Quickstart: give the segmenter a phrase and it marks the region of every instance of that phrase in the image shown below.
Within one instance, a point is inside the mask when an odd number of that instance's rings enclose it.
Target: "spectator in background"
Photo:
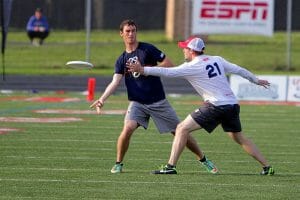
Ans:
[[[32,44],[38,46],[43,44],[43,40],[49,35],[49,25],[46,17],[44,16],[43,15],[42,10],[41,8],[37,8],[34,15],[30,17],[29,21],[28,21],[26,29],[27,31],[28,37],[29,37]]]

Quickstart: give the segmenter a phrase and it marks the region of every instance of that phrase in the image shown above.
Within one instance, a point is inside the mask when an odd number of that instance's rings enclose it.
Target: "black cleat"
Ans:
[[[171,167],[167,165],[163,166],[162,166],[160,170],[156,170],[151,172],[153,174],[177,174],[176,167]]]
[[[263,167],[263,171],[259,174],[262,175],[274,175],[275,172],[272,166],[266,166],[268,167]]]

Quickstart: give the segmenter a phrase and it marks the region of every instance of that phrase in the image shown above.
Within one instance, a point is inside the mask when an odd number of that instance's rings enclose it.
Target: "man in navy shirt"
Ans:
[[[43,44],[43,40],[49,35],[49,25],[47,20],[45,16],[43,16],[41,8],[37,8],[34,15],[30,17],[30,18],[27,24],[26,28],[28,36],[30,39],[31,43],[37,45],[41,45]],[[38,41],[36,43],[34,39],[38,39]]]
[[[111,171],[111,173],[121,173],[123,166],[123,160],[129,146],[131,136],[136,129],[141,126],[147,129],[150,117],[151,117],[160,133],[165,133],[170,132],[174,134],[179,120],[175,112],[165,97],[165,93],[160,78],[155,76],[145,76],[133,72],[129,72],[126,66],[129,63],[134,63],[138,61],[147,66],[157,66],[168,67],[173,65],[170,59],[161,51],[151,44],[137,41],[137,27],[134,21],[130,20],[124,20],[120,26],[120,35],[123,39],[125,46],[125,50],[116,61],[115,66],[115,72],[112,81],[106,88],[101,97],[90,106],[92,108],[96,108],[99,115],[105,101],[116,89],[124,76],[128,99],[130,101],[124,123],[123,129],[117,141],[117,153],[116,162]],[[218,172],[217,169],[211,161],[207,159],[197,144],[196,140],[190,136],[186,145],[188,149],[195,153],[197,158],[201,163],[209,172],[214,174]]]

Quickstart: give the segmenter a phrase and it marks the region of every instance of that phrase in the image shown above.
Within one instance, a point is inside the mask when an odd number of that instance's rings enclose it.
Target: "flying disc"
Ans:
[[[82,61],[70,61],[66,63],[67,66],[73,68],[80,69],[84,69],[89,68],[87,69],[93,68],[93,64],[88,62]]]

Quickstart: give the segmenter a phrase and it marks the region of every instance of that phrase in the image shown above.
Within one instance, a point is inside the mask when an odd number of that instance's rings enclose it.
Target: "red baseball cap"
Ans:
[[[196,37],[194,36],[192,36],[187,39],[188,40],[183,41],[179,41],[178,43],[178,47],[181,48],[187,48],[188,43],[193,39]]]
[[[195,51],[197,51],[201,52],[205,46],[205,45],[202,39],[194,36],[193,36],[189,38],[185,41],[182,41],[178,42],[178,47],[183,48],[189,48]]]

